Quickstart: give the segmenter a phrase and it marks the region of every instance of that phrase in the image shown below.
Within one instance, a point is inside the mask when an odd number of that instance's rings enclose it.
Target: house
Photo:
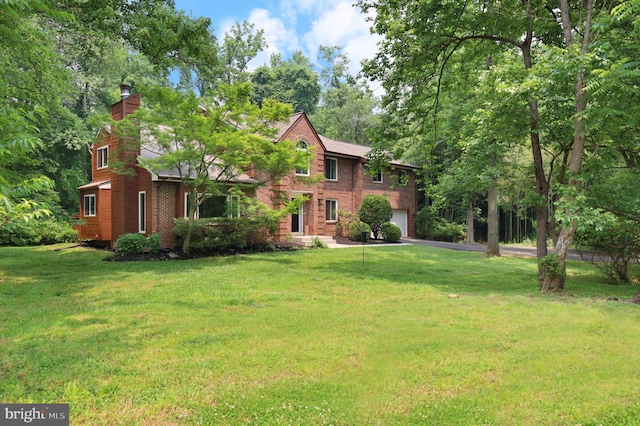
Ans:
[[[393,161],[388,170],[373,176],[366,171],[368,147],[337,141],[318,135],[305,113],[297,113],[279,129],[277,139],[297,141],[298,149],[313,149],[314,155],[308,167],[299,169],[279,182],[276,189],[291,198],[304,194],[306,200],[298,212],[281,222],[276,238],[283,240],[292,236],[334,236],[339,210],[357,213],[364,194],[387,195],[393,209],[392,221],[401,228],[403,236],[415,236],[414,220],[417,209],[416,167]],[[186,216],[187,199],[185,190],[176,173],[171,171],[151,171],[136,165],[138,158],[154,154],[142,149],[128,149],[120,137],[108,128],[103,128],[91,147],[92,181],[80,187],[80,217],[82,225],[77,226],[81,240],[90,240],[97,244],[113,247],[118,237],[124,233],[159,234],[164,247],[171,247],[177,244],[173,232],[174,218]],[[125,87],[120,101],[111,107],[111,118],[120,120],[140,107],[140,94],[130,95]],[[201,206],[200,217],[213,217],[239,213],[234,211],[233,201],[213,197],[208,205]],[[252,195],[273,208],[271,187],[259,187]],[[109,162],[123,164],[131,173],[115,173]],[[325,177],[314,183],[306,183],[296,177],[317,175]],[[252,176],[241,175],[235,178],[236,182],[250,183],[254,181]]]

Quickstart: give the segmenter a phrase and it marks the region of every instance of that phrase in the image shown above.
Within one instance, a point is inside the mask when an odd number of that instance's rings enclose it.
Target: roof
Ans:
[[[111,188],[111,182],[110,180],[106,180],[104,181],[94,182],[78,187],[79,190],[86,189],[94,189],[94,188],[110,190]]]
[[[371,151],[372,147],[334,140],[325,136],[316,133],[325,149],[325,153],[355,158],[367,158],[367,154]],[[276,136],[278,140],[281,140],[291,127],[303,116],[307,115],[303,112],[292,115],[288,122],[284,123],[279,129]],[[389,163],[394,166],[398,166],[418,169],[420,167],[398,160],[393,160]]]
[[[188,173],[188,169],[182,170],[182,174],[178,168],[158,170],[153,170],[146,168],[152,173],[160,179],[180,179],[188,174],[189,174],[191,178],[195,178],[196,176],[195,172]],[[142,158],[152,159],[157,158],[161,155],[160,150],[155,150],[149,149],[149,145],[144,145],[141,147],[139,159]],[[238,173],[229,180],[229,182],[238,183],[255,183],[256,181],[244,173]],[[214,166],[209,171],[209,178],[212,180],[218,180],[220,173],[220,169]]]

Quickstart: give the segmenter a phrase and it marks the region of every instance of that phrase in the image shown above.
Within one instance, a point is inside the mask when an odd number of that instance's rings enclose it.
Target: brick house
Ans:
[[[299,149],[313,149],[313,159],[307,168],[295,170],[297,176],[325,176],[313,184],[305,184],[294,176],[282,179],[276,189],[290,198],[303,194],[307,199],[299,212],[282,221],[276,238],[283,240],[290,237],[313,236],[334,236],[339,210],[357,212],[364,194],[385,194],[393,207],[393,222],[400,227],[404,236],[415,236],[414,218],[417,211],[417,190],[414,166],[393,162],[388,170],[373,177],[366,172],[366,155],[370,148],[332,140],[317,134],[305,113],[294,114],[280,129],[276,138],[297,141]],[[80,187],[80,217],[82,225],[77,226],[81,239],[112,247],[121,234],[138,232],[147,235],[159,233],[164,247],[171,247],[177,244],[173,232],[174,218],[186,216],[186,193],[176,173],[171,171],[155,172],[136,166],[136,158],[152,155],[144,149],[124,151],[122,139],[105,127],[99,133],[91,148],[92,166],[92,181]],[[140,94],[130,95],[124,90],[122,99],[111,107],[111,118],[120,120],[140,107]],[[208,214],[201,213],[201,217],[212,217],[226,215],[223,205],[230,202],[212,197]],[[252,195],[273,208],[271,187],[260,187]],[[120,175],[109,168],[109,160],[124,163],[133,173]],[[246,183],[255,182],[250,175],[239,175],[234,181]]]

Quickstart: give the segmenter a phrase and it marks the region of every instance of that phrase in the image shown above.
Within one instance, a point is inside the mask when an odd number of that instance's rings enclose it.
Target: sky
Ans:
[[[216,37],[221,41],[225,33],[236,23],[247,21],[254,24],[256,29],[263,29],[268,47],[249,63],[249,70],[253,69],[268,62],[271,53],[280,53],[286,60],[294,50],[299,50],[314,63],[318,63],[317,54],[319,46],[340,46],[349,57],[351,61],[349,70],[353,75],[360,71],[360,61],[365,58],[372,58],[377,50],[376,43],[380,37],[369,34],[370,23],[365,21],[366,17],[357,7],[353,6],[354,0],[175,0],[176,8],[183,10],[195,17],[202,16],[211,18]]]

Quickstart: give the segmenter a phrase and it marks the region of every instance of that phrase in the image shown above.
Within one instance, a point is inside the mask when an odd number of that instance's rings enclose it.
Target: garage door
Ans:
[[[391,223],[395,224],[397,226],[401,229],[403,238],[408,236],[407,228],[408,229],[408,210],[393,210],[393,214],[391,219]]]

